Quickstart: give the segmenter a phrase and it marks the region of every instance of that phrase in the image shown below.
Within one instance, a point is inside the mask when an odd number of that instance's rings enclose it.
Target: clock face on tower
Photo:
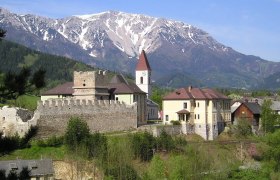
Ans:
[[[145,76],[146,76],[146,72],[142,72],[142,75]]]

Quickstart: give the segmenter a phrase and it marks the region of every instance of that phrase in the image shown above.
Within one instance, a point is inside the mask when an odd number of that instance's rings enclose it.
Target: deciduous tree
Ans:
[[[271,108],[272,103],[271,100],[264,100],[264,101],[261,108],[261,122],[262,128],[264,132],[265,133],[270,132],[274,132],[275,130],[275,125],[277,121],[278,116]]]
[[[64,138],[65,142],[65,144],[68,148],[70,150],[76,150],[80,145],[84,145],[89,137],[90,137],[90,131],[88,126],[86,122],[81,119],[77,117],[71,117],[69,121],[67,127]]]

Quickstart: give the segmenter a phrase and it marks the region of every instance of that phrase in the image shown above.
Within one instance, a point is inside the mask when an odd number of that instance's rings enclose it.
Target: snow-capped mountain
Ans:
[[[85,15],[78,15],[61,19],[53,19],[32,15],[19,15],[0,8],[0,27],[7,30],[7,39],[17,42],[37,50],[49,53],[70,57],[88,64],[95,65],[112,70],[121,71],[129,73],[133,72],[139,54],[143,49],[147,52],[154,74],[154,79],[164,83],[174,85],[174,81],[183,81],[182,84],[186,85],[184,79],[195,79],[203,84],[215,86],[227,86],[250,87],[254,86],[265,77],[279,70],[279,63],[268,62],[254,56],[247,56],[239,53],[230,48],[223,45],[212,38],[208,33],[193,26],[182,22],[136,14],[130,14],[122,12],[110,11],[97,14]]]

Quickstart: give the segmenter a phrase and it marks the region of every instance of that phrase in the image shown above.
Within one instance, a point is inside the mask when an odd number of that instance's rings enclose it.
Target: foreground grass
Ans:
[[[248,157],[245,159],[240,159],[240,143],[226,143],[218,141],[205,141],[195,135],[187,136],[180,136],[181,138],[185,138],[187,140],[186,144],[177,144],[177,148],[171,151],[162,151],[160,150],[154,153],[161,158],[157,161],[153,159],[145,162],[139,159],[135,159],[132,147],[131,140],[132,132],[129,133],[124,133],[110,134],[106,136],[108,141],[108,149],[106,162],[96,161],[100,164],[104,164],[108,163],[111,167],[117,167],[115,171],[122,173],[118,168],[119,167],[124,166],[133,168],[137,173],[139,177],[144,178],[147,174],[153,177],[158,171],[164,174],[164,177],[170,179],[227,179],[229,174],[232,170],[236,169],[246,161],[251,159],[246,152],[247,148],[244,143],[243,149],[244,153],[242,157]],[[0,160],[25,159],[33,159],[50,158],[54,160],[60,160],[78,163],[79,162],[88,162],[88,159],[80,158],[76,155],[83,151],[81,148],[75,153],[67,151],[64,145],[57,147],[39,147],[36,142],[33,142],[31,147],[29,148],[17,150],[7,155],[0,157]],[[158,161],[163,167],[157,167]],[[105,171],[105,169],[100,169],[100,171]]]
[[[63,160],[65,156],[66,152],[65,146],[55,147],[40,147],[36,145],[32,145],[30,148],[20,149],[13,152],[7,155],[2,156],[1,155],[0,160],[5,160],[24,159],[33,159],[50,158],[54,160]]]

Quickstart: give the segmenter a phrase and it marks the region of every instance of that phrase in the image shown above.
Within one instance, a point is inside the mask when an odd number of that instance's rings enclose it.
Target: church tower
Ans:
[[[151,94],[151,69],[148,61],[144,50],[143,49],[140,55],[138,63],[136,67],[135,73],[136,81],[136,85],[143,91],[147,93],[147,97],[149,97]]]

